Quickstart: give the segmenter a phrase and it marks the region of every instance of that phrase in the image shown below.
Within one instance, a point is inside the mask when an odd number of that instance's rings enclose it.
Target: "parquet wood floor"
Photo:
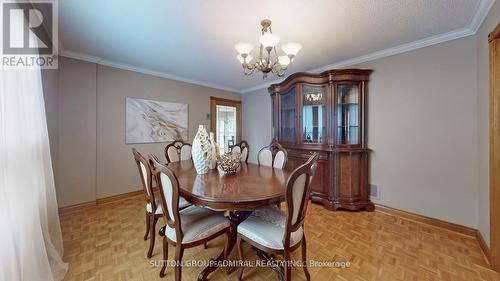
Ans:
[[[477,242],[474,238],[378,212],[331,212],[313,204],[308,211],[305,229],[308,245],[308,259],[319,261],[349,261],[351,265],[347,268],[332,268],[318,267],[309,269],[313,280],[360,281],[385,280],[500,280],[500,274],[489,269]],[[160,237],[157,237],[154,253],[151,260],[146,257],[149,241],[142,240],[145,230],[144,203],[142,196],[135,196],[124,200],[91,207],[72,214],[61,215],[61,221],[65,250],[64,260],[69,262],[69,270],[66,276],[66,281],[94,280],[101,281],[120,280],[135,281],[162,280],[173,280],[173,269],[168,267],[166,277],[159,278],[159,267],[152,266],[150,262],[162,260]],[[207,260],[218,255],[223,247],[224,237],[209,242],[209,248],[205,251],[202,246],[185,250],[184,260]],[[276,274],[269,268],[245,268],[244,280],[276,280]],[[210,280],[237,280],[238,270],[227,276],[227,269],[218,270],[210,276]],[[183,280],[195,280],[202,268],[183,268]],[[298,268],[292,270],[294,280],[305,280],[302,269]],[[247,259],[258,259],[246,243],[243,250]],[[231,259],[238,259],[236,248],[231,255]],[[299,250],[292,255],[297,261],[300,257]],[[172,260],[174,251],[170,247],[169,253]]]

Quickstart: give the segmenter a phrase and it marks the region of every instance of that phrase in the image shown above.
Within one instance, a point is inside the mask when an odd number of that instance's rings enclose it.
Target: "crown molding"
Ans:
[[[315,73],[324,71],[330,69],[346,67],[370,61],[403,53],[422,48],[441,43],[469,36],[476,34],[481,25],[487,16],[489,11],[496,0],[481,0],[476,7],[476,11],[471,19],[469,26],[467,27],[440,34],[397,46],[375,52],[365,55],[341,61],[314,69],[307,70],[306,72],[311,72]],[[253,87],[241,90],[240,93],[245,94],[269,87],[271,84],[280,83],[284,79],[277,79]]]
[[[120,69],[139,73],[154,76],[187,83],[216,89],[236,93],[241,93],[237,89],[215,84],[210,83],[187,78],[174,75],[168,73],[160,72],[123,63],[105,59],[101,57],[92,56],[87,54],[65,50],[60,52],[60,56],[89,62],[94,63],[101,65]]]
[[[178,81],[187,83],[216,89],[236,93],[241,93],[238,89],[233,88],[215,84],[197,80],[187,78],[167,73],[155,71],[126,64],[109,60],[104,59],[99,62],[99,64],[106,66],[127,70],[140,73]]]
[[[429,46],[464,37],[475,34],[468,28],[462,28],[464,29],[455,30],[450,32],[429,37],[424,39],[378,51],[364,55],[316,68],[305,71],[315,73],[316,73],[331,69],[346,67],[363,63],[411,51]],[[278,83],[284,79],[277,79],[240,91],[244,94],[268,87],[272,84]]]
[[[441,43],[465,37],[469,36],[474,34],[469,28],[464,28],[445,33],[408,43],[382,50],[378,51],[365,55],[342,61],[332,64],[310,70],[310,72],[321,72],[329,69],[336,68],[341,68],[375,60],[382,58],[404,53],[422,48]]]
[[[423,39],[378,51],[346,60],[341,61],[313,69],[307,70],[307,72],[319,72],[335,68],[342,68],[391,56],[411,51],[433,45],[465,37],[476,34],[496,0],[481,0],[478,4],[468,27],[459,29],[429,37]],[[139,67],[86,54],[63,49],[60,44],[60,56],[81,60],[107,66],[145,74],[179,81],[191,84],[237,93],[244,94],[266,88],[273,84],[281,82],[285,78],[277,79],[245,89],[238,89],[182,77],[175,75]]]
[[[473,33],[474,34],[477,32],[486,18],[491,8],[495,2],[495,0],[481,0],[478,4],[476,8],[476,11],[470,23],[469,28]]]
[[[61,48],[59,55],[65,57],[79,60],[98,64],[102,59],[102,58],[85,54],[77,52],[70,51],[62,49]]]

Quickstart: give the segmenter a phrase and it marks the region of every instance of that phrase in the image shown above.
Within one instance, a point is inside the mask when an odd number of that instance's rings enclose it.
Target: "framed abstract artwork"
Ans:
[[[177,139],[188,140],[188,104],[167,102],[150,100],[133,98],[126,98],[126,144],[141,143],[169,142]]]

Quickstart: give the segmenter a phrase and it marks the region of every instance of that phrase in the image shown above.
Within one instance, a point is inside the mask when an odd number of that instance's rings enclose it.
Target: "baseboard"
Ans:
[[[58,209],[60,215],[64,215],[69,214],[100,205],[113,202],[119,201],[143,194],[143,189],[125,193],[97,199],[92,201],[80,203],[78,204],[62,207]]]
[[[435,227],[451,231],[471,237],[477,240],[478,244],[484,255],[487,263],[491,265],[491,255],[490,250],[483,237],[479,230],[465,226],[433,218],[409,212],[394,208],[379,204],[375,204],[376,206],[375,210],[384,213],[405,219],[414,221]]]
[[[490,249],[486,243],[483,236],[479,230],[477,230],[476,233],[477,240],[479,244],[479,245],[483,252],[488,263],[491,265],[491,254]]]
[[[70,214],[76,212],[80,211],[84,209],[88,209],[96,206],[96,201],[94,200],[95,201],[90,201],[68,206],[58,208],[59,214],[62,215]]]
[[[99,205],[122,200],[139,195],[143,194],[144,191],[141,189],[139,190],[138,190],[121,194],[111,196],[107,197],[101,198],[96,199],[96,204]]]
[[[417,214],[386,206],[380,204],[376,204],[375,210],[381,212],[421,223],[455,232],[472,237],[477,238],[477,229],[472,228],[465,226],[449,222],[438,219]]]

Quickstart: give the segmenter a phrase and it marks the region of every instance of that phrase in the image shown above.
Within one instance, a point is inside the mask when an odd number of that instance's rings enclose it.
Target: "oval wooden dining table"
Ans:
[[[196,205],[219,211],[225,211],[231,223],[230,234],[227,243],[229,256],[236,242],[238,224],[247,218],[251,211],[263,207],[279,203],[284,200],[286,183],[291,171],[242,162],[239,171],[233,175],[223,175],[215,169],[200,175],[195,170],[192,160],[181,161],[169,163],[168,166],[178,178],[181,195],[189,202]],[[224,258],[224,250],[220,255],[211,262],[198,276],[198,280],[207,280],[208,275],[220,266]],[[261,252],[257,252],[260,258],[270,261],[274,260],[274,256],[268,256]],[[278,267],[271,267],[278,273],[278,277],[282,280],[282,270]]]

